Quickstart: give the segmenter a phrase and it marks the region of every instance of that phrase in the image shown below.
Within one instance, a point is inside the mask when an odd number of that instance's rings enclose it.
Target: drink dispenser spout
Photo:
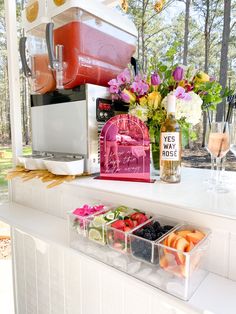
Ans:
[[[56,79],[57,89],[63,89],[63,45],[56,45],[56,63],[55,67],[56,73]]]
[[[32,76],[32,72],[27,63],[26,54],[26,44],[27,38],[25,37],[21,37],[19,43],[19,49],[20,55],[22,66],[23,71],[24,75],[28,78]]]
[[[54,24],[52,23],[48,23],[46,27],[46,39],[48,52],[50,65],[51,68],[56,71],[56,79],[57,89],[63,89],[63,45],[56,45],[55,49],[56,53],[56,56],[54,53],[54,45],[53,34]]]

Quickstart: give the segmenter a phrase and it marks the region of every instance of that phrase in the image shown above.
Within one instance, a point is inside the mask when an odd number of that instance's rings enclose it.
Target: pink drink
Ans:
[[[224,157],[229,150],[230,146],[229,137],[229,135],[225,133],[210,133],[209,137],[208,148],[209,152],[215,157],[220,157],[220,158]]]
[[[51,91],[55,90],[56,86],[56,82],[52,71],[49,66],[49,59],[47,54],[36,54],[32,56],[32,61],[33,87],[33,91],[37,93],[44,94]]]
[[[130,61],[130,59],[135,52],[135,44],[128,43],[101,31],[99,27],[95,28],[78,21],[73,21],[54,30],[54,45],[63,45],[63,51],[65,67],[64,70],[64,88],[72,88],[79,85],[87,83],[95,84],[104,86],[108,86],[108,81],[115,77],[126,68]]]

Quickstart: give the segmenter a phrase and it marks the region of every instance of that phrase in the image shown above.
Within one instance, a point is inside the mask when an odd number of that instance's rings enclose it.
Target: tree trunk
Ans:
[[[204,68],[205,72],[208,72],[209,68],[209,59],[210,41],[209,23],[210,19],[210,0],[207,0],[206,3],[206,10],[205,25],[205,29],[204,33],[205,39],[205,64]]]
[[[224,3],[224,22],[222,40],[221,52],[220,71],[220,83],[224,89],[227,85],[228,60],[228,55],[229,45],[230,33],[231,13],[231,0],[225,0]],[[225,101],[222,102],[222,103],[218,105],[217,110],[216,121],[222,121],[225,116]]]
[[[205,57],[204,70],[207,74],[208,73],[209,67],[209,61],[210,43],[210,32],[209,28],[210,16],[210,0],[207,0],[206,3],[206,10],[205,25],[205,29],[204,33],[205,39]],[[207,114],[204,110],[203,115],[203,134],[202,143],[202,147],[205,147],[205,139],[207,123]]]
[[[142,14],[141,31],[141,68],[142,72],[144,70],[145,54],[145,19],[144,21],[145,17],[145,1],[143,1],[142,6]]]
[[[183,60],[183,64],[186,65],[188,64],[188,53],[189,35],[189,24],[190,10],[191,0],[186,0],[185,20],[185,24],[184,41],[184,47]]]

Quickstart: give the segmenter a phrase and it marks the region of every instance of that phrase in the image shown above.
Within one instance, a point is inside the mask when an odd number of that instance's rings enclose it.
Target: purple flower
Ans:
[[[161,84],[161,79],[158,73],[154,72],[151,76],[151,83],[153,86],[157,86]]]
[[[132,89],[134,93],[135,93],[139,96],[142,96],[146,94],[149,88],[149,85],[145,82],[141,80],[139,81],[135,81],[131,86]]]
[[[184,69],[182,67],[178,66],[173,72],[172,74],[175,81],[178,81],[176,82],[183,80],[184,74]]]
[[[184,88],[179,86],[175,91],[174,94],[175,95],[177,99],[182,99],[186,101],[190,101],[192,98],[190,97],[192,96],[188,94],[190,93],[186,93]]]
[[[129,69],[125,69],[124,71],[117,76],[117,80],[120,85],[127,84],[129,84],[130,83],[131,77]]]
[[[211,76],[210,78],[210,82],[212,82],[216,81],[216,77],[215,76]]]

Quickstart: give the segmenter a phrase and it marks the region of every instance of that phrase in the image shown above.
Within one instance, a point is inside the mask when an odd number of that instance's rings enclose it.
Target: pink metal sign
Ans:
[[[111,118],[104,126],[101,132],[100,141],[100,175],[99,179],[110,180],[132,181],[151,182],[150,177],[150,140],[148,128],[139,118],[126,114],[122,114]]]

